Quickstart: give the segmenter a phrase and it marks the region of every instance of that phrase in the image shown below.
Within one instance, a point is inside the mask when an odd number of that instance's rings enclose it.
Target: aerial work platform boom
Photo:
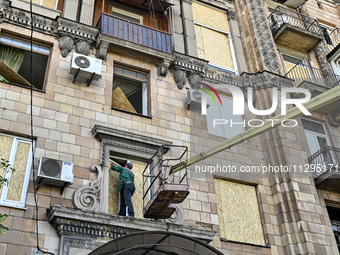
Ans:
[[[187,167],[194,164],[252,138],[276,127],[280,125],[282,121],[301,117],[303,114],[298,107],[293,107],[287,111],[286,115],[279,115],[272,118],[273,121],[266,121],[263,126],[251,128],[208,149],[184,161],[183,157],[187,152],[187,148],[183,146],[176,146],[183,147],[185,151],[179,158],[170,160],[168,159],[163,159],[163,149],[158,155],[160,159],[149,171],[153,161],[156,157],[157,153],[150,160],[148,165],[144,171],[143,175],[144,179],[144,186],[149,188],[144,189],[144,200],[147,200],[144,205],[144,217],[158,219],[165,218],[169,218],[175,210],[173,204],[182,202],[189,195],[189,188],[187,178]],[[309,112],[312,112],[337,101],[340,100],[340,86],[336,86],[325,92],[313,98],[303,105]],[[182,169],[186,169],[182,178],[178,176]],[[171,166],[169,163],[176,160],[180,162]],[[169,181],[169,176],[172,176],[172,181]],[[182,183],[185,179],[187,184]],[[176,147],[172,145],[170,147]]]

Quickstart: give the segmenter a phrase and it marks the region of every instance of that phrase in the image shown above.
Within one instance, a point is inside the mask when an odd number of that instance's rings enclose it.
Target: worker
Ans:
[[[128,209],[128,216],[133,217],[134,217],[134,210],[131,198],[133,195],[135,191],[134,178],[134,173],[132,172],[133,164],[129,162],[127,163],[126,163],[125,167],[117,166],[112,165],[112,170],[113,170],[120,173],[119,180],[119,184],[118,188],[120,193],[120,207],[118,215],[125,216],[126,216],[126,206]]]

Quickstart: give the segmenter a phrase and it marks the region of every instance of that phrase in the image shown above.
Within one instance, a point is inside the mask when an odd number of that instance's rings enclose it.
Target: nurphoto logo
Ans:
[[[285,88],[281,88],[281,92],[279,95],[277,87],[272,88],[272,104],[269,109],[261,110],[256,109],[254,105],[253,94],[254,89],[248,86],[245,96],[243,91],[238,87],[233,85],[221,84],[216,85],[213,87],[202,82],[203,87],[196,90],[197,92],[201,93],[201,115],[207,115],[207,95],[211,96],[216,106],[216,101],[213,95],[209,90],[213,92],[218,99],[222,107],[222,101],[215,88],[228,89],[232,95],[233,115],[245,115],[245,97],[247,101],[248,110],[255,115],[262,116],[270,115],[277,110],[279,98],[281,99],[281,115],[286,115],[287,111],[287,105],[295,105],[305,115],[311,115],[311,113],[302,105],[311,99],[311,94],[309,90],[302,88],[293,88],[289,87]],[[271,121],[273,126],[276,119],[268,119],[264,121],[260,119],[252,119],[247,122],[249,127],[259,127],[263,126],[265,121]],[[217,125],[223,125],[230,124],[231,126],[237,124],[246,126],[246,122],[247,121],[233,123],[233,120],[219,119],[214,119],[214,127]],[[292,119],[282,120],[281,124],[286,127],[292,127],[297,126],[297,121]],[[289,93],[305,95],[299,98],[288,98]],[[288,124],[290,122],[294,122],[294,124]]]

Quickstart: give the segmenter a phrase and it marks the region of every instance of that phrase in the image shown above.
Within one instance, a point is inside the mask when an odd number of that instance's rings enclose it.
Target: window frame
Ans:
[[[217,106],[218,108],[218,114],[221,120],[226,118],[222,115],[228,113],[228,119],[226,119],[228,122],[226,126],[222,126],[218,127],[221,131],[222,135],[219,134],[219,131],[216,131],[216,133],[211,132],[211,126],[209,129],[210,124],[209,126],[208,116],[210,116],[207,108],[206,120],[207,128],[207,132],[209,135],[213,135],[218,137],[222,137],[228,139],[236,135],[241,133],[246,130],[246,127],[242,126],[242,131],[236,133],[229,136],[227,135],[231,133],[227,130],[230,129],[238,130],[233,127],[228,126],[230,123],[229,124],[230,119],[235,119],[235,116],[238,116],[236,117],[241,119],[239,120],[232,120],[236,122],[241,122],[245,121],[244,115],[237,115],[233,115],[233,112],[230,113],[223,108],[223,102],[221,107],[218,102]],[[225,101],[231,101],[232,106],[233,104],[232,105],[233,100],[232,97],[229,96],[225,94],[219,93],[222,102]],[[210,107],[214,107],[212,105],[211,98],[207,96],[208,103],[207,101],[208,105],[210,102]],[[229,106],[227,109],[230,110]],[[210,132],[209,131],[210,128]]]
[[[42,89],[36,88],[32,86],[33,90],[44,92],[46,91],[46,87],[50,66],[53,49],[53,46],[50,44],[37,41],[33,39],[33,47],[32,52],[34,53],[43,55],[48,57],[48,59],[46,65],[46,69],[44,77],[44,81],[43,84]],[[20,37],[19,35],[12,34],[8,32],[4,31],[4,32],[0,33],[0,44],[14,48],[20,49],[25,51],[30,52],[30,48],[31,47],[28,48],[21,46],[2,41],[3,36],[5,36],[20,40],[25,42],[30,46],[30,43],[29,39],[24,37]],[[34,45],[41,46],[48,48],[49,48],[49,53],[48,53],[34,49]],[[19,86],[25,88],[32,88],[25,85],[8,82],[9,84]]]
[[[302,125],[306,138],[308,147],[310,152],[310,155],[312,155],[317,152],[317,151],[321,149],[321,147],[318,142],[317,137],[325,138],[326,141],[328,146],[331,146],[331,142],[329,138],[328,133],[325,127],[324,123],[309,119],[305,118],[302,118],[300,119],[310,122],[318,123],[316,124],[322,125],[323,131],[324,129],[325,134],[320,133],[308,130]],[[310,144],[308,141],[307,133],[313,135],[316,140],[314,142],[316,141],[320,148],[315,152],[312,152],[311,149]]]
[[[25,207],[27,194],[30,178],[31,169],[32,165],[32,145],[34,149],[35,143],[35,141],[33,141],[33,145],[31,140],[27,138],[18,137],[18,136],[11,135],[0,133],[0,136],[5,136],[14,138],[13,139],[9,159],[9,164],[13,167],[15,162],[14,161],[16,155],[17,147],[19,142],[22,142],[30,144],[28,155],[27,163],[25,173],[20,200],[19,202],[8,200],[7,201],[8,192],[10,185],[10,180],[12,175],[11,171],[7,172],[7,170],[4,177],[8,179],[8,185],[5,184],[2,186],[0,198],[0,206],[4,206],[17,208],[22,209]]]
[[[217,32],[226,35],[228,39],[231,55],[234,68],[234,69],[229,67],[223,66],[209,61],[208,65],[212,66],[213,68],[215,67],[219,69],[225,70],[229,73],[232,72],[236,74],[238,74],[238,67],[236,59],[235,50],[231,34],[231,32],[230,32],[213,27],[196,21],[194,21],[194,27],[195,29],[195,25],[203,27],[207,29],[214,30],[212,31]],[[197,41],[196,44],[196,48],[198,48],[197,45]],[[196,35],[196,30],[195,33]]]
[[[139,20],[139,24],[142,25],[143,25],[143,16],[127,11],[120,8],[119,8],[112,6],[111,13],[114,17],[115,15],[112,13],[115,12],[121,14],[128,17],[132,17],[131,18]],[[136,22],[129,20],[127,21],[131,22],[136,23]],[[120,18],[119,16],[118,18]]]
[[[135,115],[143,117],[151,118],[151,108],[150,81],[150,72],[149,70],[137,68],[125,65],[121,63],[116,62],[113,66],[113,80],[114,80],[115,77],[119,77],[125,79],[135,82],[140,82],[143,87],[143,83],[146,83],[146,94],[145,101],[147,105],[146,114],[136,112],[138,113],[131,112],[126,110],[113,107],[112,104],[113,99],[112,97],[111,104],[111,109],[116,110]],[[118,67],[129,70],[146,75],[146,80],[143,80],[129,76],[120,73],[116,73],[115,71],[115,67]],[[142,102],[144,101],[143,88],[142,90]],[[112,87],[113,87],[113,81],[112,82]],[[143,105],[142,107],[142,112],[143,110]],[[112,92],[113,92],[113,88],[112,88]]]

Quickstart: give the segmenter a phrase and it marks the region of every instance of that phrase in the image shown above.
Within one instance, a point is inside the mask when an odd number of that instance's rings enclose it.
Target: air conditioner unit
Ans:
[[[201,93],[205,93],[199,90],[193,89],[189,89],[187,95],[187,99],[188,109],[201,109],[202,100],[203,94]],[[207,109],[210,106],[207,101],[206,104]]]
[[[39,166],[37,176],[37,188],[42,184],[61,187],[63,188],[61,192],[62,193],[64,188],[68,186],[73,183],[73,177],[74,179],[73,170],[73,163],[54,159],[44,157],[40,157]]]
[[[102,60],[84,55],[83,54],[73,53],[71,61],[70,72],[71,75],[72,73],[75,77],[80,76],[88,79],[95,80],[99,80],[100,77],[101,79],[101,74]]]

